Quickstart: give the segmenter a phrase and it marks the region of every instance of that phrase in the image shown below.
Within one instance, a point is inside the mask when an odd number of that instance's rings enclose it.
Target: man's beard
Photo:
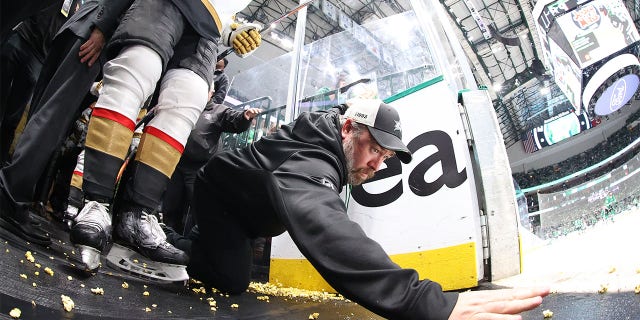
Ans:
[[[354,164],[355,160],[354,158],[355,142],[358,136],[352,135],[350,139],[345,140],[343,143],[343,148],[345,155],[347,164],[348,178],[348,183],[352,185],[359,185],[363,183],[374,176],[375,171],[368,168],[354,169]],[[362,173],[366,174],[366,177],[362,178]]]

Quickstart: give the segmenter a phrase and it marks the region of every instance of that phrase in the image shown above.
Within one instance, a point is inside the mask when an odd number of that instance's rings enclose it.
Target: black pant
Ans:
[[[198,165],[186,164],[180,160],[168,184],[163,197],[162,206],[163,219],[164,223],[181,233],[186,235],[191,228],[188,225],[188,214],[193,196],[194,186]]]
[[[34,190],[40,178],[47,168],[51,158],[60,147],[67,135],[70,127],[85,106],[81,105],[84,97],[99,74],[101,63],[96,63],[91,67],[81,63],[78,56],[79,47],[86,41],[69,31],[65,31],[55,39],[46,60],[35,88],[30,111],[31,116],[17,144],[12,158],[9,164],[0,171],[0,181],[5,190],[17,205],[28,205],[34,201]]]
[[[1,129],[0,134],[0,164],[9,160],[9,149],[13,140],[14,133],[28,103],[31,97],[35,85],[42,67],[42,62],[37,57],[30,45],[16,32],[13,32],[3,44],[0,54],[0,125]]]

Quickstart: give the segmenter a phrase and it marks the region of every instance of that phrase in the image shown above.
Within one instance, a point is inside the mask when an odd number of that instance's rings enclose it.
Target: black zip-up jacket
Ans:
[[[345,297],[384,317],[391,319],[448,319],[457,301],[458,293],[443,293],[440,284],[427,280],[419,280],[418,273],[411,269],[403,269],[393,262],[378,243],[367,236],[359,225],[348,218],[347,209],[339,194],[348,181],[345,156],[343,151],[339,115],[344,112],[343,106],[323,112],[303,113],[292,123],[252,144],[247,148],[220,153],[207,163],[199,174],[207,183],[224,183],[216,189],[227,213],[236,216],[250,236],[273,236],[287,230],[298,248],[329,284]]]

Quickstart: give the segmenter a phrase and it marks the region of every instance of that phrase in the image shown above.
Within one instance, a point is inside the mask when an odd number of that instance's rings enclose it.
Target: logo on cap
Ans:
[[[394,127],[394,131],[399,131],[401,134],[402,132],[400,121],[394,120],[395,124]]]

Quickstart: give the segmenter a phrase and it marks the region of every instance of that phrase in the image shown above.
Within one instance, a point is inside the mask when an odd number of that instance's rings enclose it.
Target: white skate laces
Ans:
[[[77,215],[78,215],[79,211],[78,207],[69,204],[66,209],[64,218],[68,220],[74,220]]]
[[[143,239],[143,245],[148,246],[147,243],[152,245],[153,247],[157,247],[162,245],[166,243],[167,238],[165,234],[160,225],[156,216],[151,214],[147,214],[146,212],[142,212],[141,221],[141,227],[148,228],[150,232],[144,234],[148,235],[146,241]]]
[[[96,201],[88,201],[85,205],[81,211],[77,215],[74,220],[76,224],[82,224],[93,227],[99,230],[104,230],[108,234],[110,234],[111,228],[111,216],[108,211],[108,204],[100,203]]]
[[[159,223],[157,217],[142,210],[137,213],[131,210],[127,210],[123,214],[122,218],[117,227],[118,231],[118,235],[131,244],[143,247],[149,249],[155,249],[159,247],[164,247],[166,243],[166,236]]]

